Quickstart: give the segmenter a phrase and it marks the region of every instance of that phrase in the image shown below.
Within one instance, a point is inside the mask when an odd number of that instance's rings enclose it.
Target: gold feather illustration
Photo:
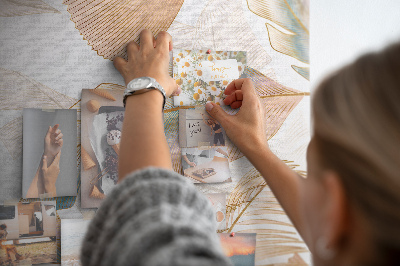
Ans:
[[[168,2],[168,8],[166,8],[164,2],[156,0],[134,0],[130,1],[120,0],[96,0],[92,1],[80,0],[65,0],[63,3],[68,6],[67,9],[71,15],[71,19],[83,37],[95,51],[106,59],[112,59],[116,56],[120,56],[127,58],[125,50],[125,45],[132,40],[138,43],[140,30],[147,28],[155,35],[162,31],[167,30],[178,13],[183,3],[183,0],[172,0]]]

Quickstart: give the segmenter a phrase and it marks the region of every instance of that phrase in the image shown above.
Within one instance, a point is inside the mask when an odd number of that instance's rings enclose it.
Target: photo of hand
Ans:
[[[47,197],[57,197],[56,187],[56,183],[60,170],[59,164],[61,155],[61,149],[63,145],[63,134],[59,128],[59,124],[55,124],[52,128],[50,125],[44,139],[44,151],[42,157],[42,159],[35,176],[30,186],[26,196],[28,198],[37,198],[45,195]]]

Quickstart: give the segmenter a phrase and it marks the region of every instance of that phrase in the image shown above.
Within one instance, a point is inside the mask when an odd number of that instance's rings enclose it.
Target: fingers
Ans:
[[[56,142],[60,140],[61,138],[62,140],[63,134],[62,133],[58,134],[55,138],[55,140]]]
[[[230,118],[230,115],[225,112],[220,106],[215,103],[211,102],[207,102],[206,106],[205,107],[207,112],[214,118],[224,127],[225,122]]]
[[[42,161],[42,171],[46,171],[47,169],[47,156],[44,155]]]
[[[138,49],[140,48],[138,44],[134,41],[130,41],[127,45],[127,50],[128,58],[130,58],[132,54],[140,50]]]
[[[158,33],[156,41],[156,48],[162,50],[166,51],[170,51],[170,49],[172,46],[172,38],[170,34],[164,31],[162,31]]]
[[[61,140],[56,141],[56,145],[57,144],[60,146],[64,145],[63,144],[63,139],[59,139]]]
[[[56,124],[52,129],[53,134],[55,132],[56,132],[59,127],[59,124]]]
[[[247,96],[248,95],[256,95],[256,94],[253,83],[250,78],[246,78],[242,79],[237,79],[231,82],[226,88],[224,93],[226,94],[224,95],[230,95],[236,91],[237,90],[241,90],[243,95]]]
[[[236,90],[231,94],[226,97],[223,101],[225,105],[229,105],[234,109],[239,108],[242,104],[243,98],[243,94],[242,90]]]
[[[124,67],[126,66],[127,62],[126,60],[120,57],[115,57],[113,63],[115,68],[116,68],[122,75]]]
[[[140,34],[140,45],[139,49],[143,51],[154,49],[154,37],[150,30],[146,29],[144,29]]]

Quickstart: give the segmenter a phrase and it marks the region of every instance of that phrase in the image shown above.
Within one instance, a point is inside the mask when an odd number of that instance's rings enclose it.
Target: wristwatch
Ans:
[[[126,98],[131,95],[136,94],[141,94],[152,90],[156,90],[160,91],[163,96],[164,99],[163,104],[163,110],[164,108],[166,99],[166,95],[165,91],[161,85],[153,78],[149,77],[141,77],[132,80],[128,83],[124,92],[124,96],[123,100],[124,108],[126,104]]]

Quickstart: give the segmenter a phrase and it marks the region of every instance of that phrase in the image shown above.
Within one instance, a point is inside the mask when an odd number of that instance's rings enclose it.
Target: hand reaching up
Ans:
[[[59,128],[59,124],[57,124],[53,127],[49,126],[49,127],[44,140],[44,155],[48,158],[47,160],[48,166],[51,164],[57,154],[60,152],[63,145],[63,138],[62,140],[63,135],[60,129]]]
[[[268,149],[266,135],[264,111],[251,80],[246,78],[235,80],[229,84],[225,90],[226,97],[223,104],[230,105],[232,109],[240,108],[240,111],[235,115],[228,115],[219,105],[210,102],[206,104],[206,109],[209,114],[220,123],[225,130],[227,135],[234,144],[246,155],[251,153],[263,147]]]

